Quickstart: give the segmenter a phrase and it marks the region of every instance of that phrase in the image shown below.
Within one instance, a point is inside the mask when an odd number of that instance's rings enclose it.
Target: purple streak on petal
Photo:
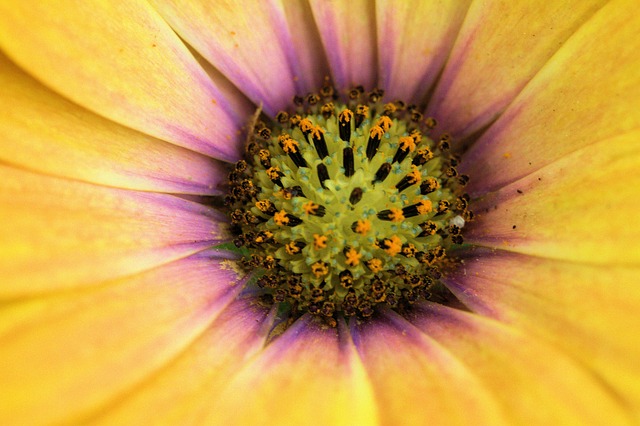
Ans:
[[[186,4],[170,1],[156,0],[152,3],[174,30],[253,102],[257,105],[261,104],[265,113],[272,116],[288,105],[295,92],[292,75],[281,38],[281,17],[274,23],[271,7],[267,2],[257,2],[252,10],[246,14],[238,13],[237,4],[231,1],[211,3],[206,1],[197,1]],[[211,28],[215,28],[215,33],[211,33]]]
[[[340,90],[344,90],[356,85],[362,85],[367,89],[373,88],[377,81],[377,60],[375,4],[367,0],[355,0],[347,3],[319,1],[315,0],[310,3],[317,26],[323,43],[335,85]]]
[[[160,182],[166,183],[169,188],[161,192],[175,195],[187,199],[198,202],[199,198],[207,200],[214,196],[224,195],[226,193],[227,175],[229,171],[228,164],[208,157],[200,157],[206,161],[191,161],[188,165],[190,166],[188,171],[184,175],[176,176],[172,178],[166,173],[159,171],[153,171],[145,173],[142,177]],[[128,172],[121,173],[128,178],[137,179],[141,177],[140,173]],[[96,182],[108,186],[106,183]]]
[[[281,46],[283,55],[289,68],[296,94],[303,95],[317,89],[320,83],[308,84],[311,76],[303,70],[300,55],[309,55],[303,50],[304,46],[299,46],[291,33],[290,25],[284,10],[285,5],[280,6],[274,3],[277,0],[271,0],[267,13],[271,22],[277,44]],[[289,105],[284,105],[281,101],[278,104],[280,110]],[[282,100],[290,102],[290,97]]]
[[[216,129],[216,134],[209,135],[204,139],[194,134],[187,129],[183,128],[178,124],[165,124],[165,129],[169,131],[174,137],[178,138],[182,141],[189,141],[184,146],[197,152],[202,153],[221,160],[229,162],[236,162],[242,157],[241,152],[243,140],[242,135],[239,133],[240,125],[230,126],[224,126],[212,119],[209,126]],[[213,144],[211,140],[217,141]]]
[[[271,344],[271,347],[277,348],[279,354],[284,354],[295,341],[300,341],[300,339],[310,339],[316,341],[315,345],[329,345],[333,341],[337,342],[338,334],[335,329],[321,327],[317,322],[314,317],[309,314],[305,314],[294,322],[288,329]]]
[[[459,137],[462,132],[459,129],[460,126],[464,126],[465,123],[459,123],[455,114],[451,114],[441,111],[440,105],[444,100],[450,88],[455,81],[456,77],[460,72],[463,62],[464,56],[458,56],[454,58],[449,57],[444,68],[443,73],[438,81],[434,93],[429,100],[425,115],[435,118],[438,123],[435,129],[437,131],[450,133],[455,138]],[[461,48],[462,50],[466,50],[473,40],[473,37],[469,37]],[[455,41],[460,43],[460,40]]]
[[[189,201],[173,195],[137,192],[139,193],[133,193],[134,198],[139,198],[141,201],[146,202],[156,203],[160,205],[171,209],[180,210],[185,212],[194,213],[214,219],[219,222],[228,222],[228,217],[224,214],[210,207],[204,206],[198,203]]]
[[[355,345],[360,355],[366,364],[367,346],[372,344],[367,341],[374,340],[386,341],[385,335],[395,336],[399,334],[417,344],[420,344],[422,336],[403,319],[401,321],[399,316],[391,311],[386,310],[377,313],[372,317],[363,321],[350,321],[349,326],[349,330]]]
[[[212,64],[221,70],[225,70],[234,69],[234,71],[226,71],[224,75],[235,84],[242,92],[246,96],[256,104],[261,105],[264,112],[269,116],[273,117],[281,110],[287,107],[295,93],[293,86],[292,80],[287,77],[272,81],[268,84],[262,84],[254,82],[252,78],[247,73],[236,70],[237,64],[232,56],[218,56],[216,61]],[[277,72],[274,68],[269,66],[269,62],[265,60],[262,71],[267,74]],[[217,54],[213,51],[201,52],[207,59]]]
[[[306,1],[298,0],[272,0],[272,18],[276,24],[283,48],[291,69],[297,93],[301,95],[318,90],[322,83],[324,77],[329,75],[327,62],[310,6]]]
[[[496,318],[500,318],[501,314],[499,310],[496,306],[492,306],[488,301],[482,290],[485,286],[492,287],[498,284],[494,280],[488,281],[487,277],[482,277],[468,270],[465,264],[470,265],[490,259],[490,263],[498,259],[504,259],[505,263],[516,261],[526,261],[531,256],[500,250],[492,249],[481,247],[476,247],[459,255],[459,259],[463,262],[458,268],[443,278],[443,282],[454,294],[459,299],[474,312],[479,314]],[[470,269],[473,270],[478,269],[475,267]],[[435,308],[430,308],[431,312]]]
[[[412,323],[419,327],[422,322],[428,321],[431,319],[436,320],[441,319],[439,320],[444,323],[461,324],[465,324],[461,317],[455,315],[455,310],[443,305],[436,303],[425,301],[416,303],[413,308],[411,323]]]
[[[385,89],[385,95],[392,99],[401,99],[407,102],[422,105],[426,102],[425,96],[431,88],[442,69],[446,61],[468,8],[468,0],[446,2],[444,3],[426,2],[419,0],[402,2],[381,0],[376,2],[379,78],[379,85]]]
[[[338,32],[326,31],[322,33],[323,35],[323,41],[330,66],[332,77],[337,87],[341,88],[345,88],[352,84],[348,80],[346,66],[337,47],[340,43],[338,39],[339,35]],[[316,24],[320,27],[325,27],[332,28],[335,24],[329,16],[325,15],[315,19],[322,22]]]
[[[262,346],[259,342],[265,342],[270,331],[275,317],[276,310],[266,308],[257,303],[252,297],[244,297],[240,294],[230,303],[211,326],[216,328],[223,327],[233,327],[232,329],[254,330],[249,339],[243,343],[249,347],[256,347]]]
[[[145,209],[152,209],[157,216],[156,220],[160,222],[164,216],[167,220],[167,226],[171,226],[174,230],[173,235],[175,240],[190,241],[196,243],[205,242],[212,245],[224,242],[230,239],[226,226],[228,219],[226,215],[212,208],[171,195],[150,193],[123,191],[123,195],[138,199]]]

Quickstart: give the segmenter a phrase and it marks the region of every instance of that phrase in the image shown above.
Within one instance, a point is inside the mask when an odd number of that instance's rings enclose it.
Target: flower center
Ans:
[[[469,196],[461,192],[469,177],[456,173],[457,158],[448,153],[450,141],[446,134],[435,143],[427,135],[435,123],[433,119],[424,119],[416,109],[401,102],[381,103],[382,90],[365,93],[360,87],[350,91],[344,103],[339,103],[330,86],[324,86],[320,93],[294,99],[295,111],[279,113],[272,124],[257,123],[246,149],[246,159],[238,162],[229,177],[230,190],[224,202],[230,208],[236,247],[244,247],[243,266],[260,271],[257,285],[277,303],[288,304],[295,313],[309,312],[331,320],[338,315],[368,317],[379,303],[400,308],[420,298],[428,299],[444,265],[451,262],[446,253],[453,245],[462,244],[461,228],[473,215],[468,209]]]

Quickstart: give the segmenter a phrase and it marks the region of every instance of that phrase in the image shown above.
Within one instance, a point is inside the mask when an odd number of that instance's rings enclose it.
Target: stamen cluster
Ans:
[[[238,162],[229,176],[229,193],[224,201],[230,209],[236,246],[245,248],[246,255],[242,262],[247,268],[258,269],[261,275],[257,283],[276,303],[288,303],[294,312],[321,315],[331,321],[338,315],[367,317],[373,313],[376,304],[386,304],[395,308],[406,306],[421,298],[428,299],[445,263],[447,250],[453,245],[462,244],[461,228],[473,215],[468,209],[469,196],[461,192],[469,177],[457,173],[458,158],[449,154],[450,138],[443,134],[436,143],[426,136],[436,123],[433,119],[425,119],[417,109],[400,102],[382,103],[382,90],[365,93],[361,86],[348,92],[345,103],[337,103],[338,96],[328,83],[316,94],[294,98],[295,111],[279,113],[270,128],[263,122],[256,123],[246,148],[246,159]]]

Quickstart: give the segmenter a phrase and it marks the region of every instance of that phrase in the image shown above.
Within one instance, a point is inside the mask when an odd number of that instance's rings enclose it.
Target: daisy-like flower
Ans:
[[[122,2],[2,2],[0,6],[0,88],[0,424],[439,424],[631,424],[640,420],[639,220],[640,178],[640,19],[634,1],[507,1],[275,0],[250,2],[153,0]],[[343,203],[322,205],[320,194],[339,193],[343,176],[362,183]],[[368,112],[358,124],[358,104],[375,88]],[[449,260],[417,262],[440,248]],[[429,147],[435,157],[416,161],[420,148]],[[293,96],[319,92],[320,105],[312,96],[293,104]],[[450,135],[451,155],[438,140],[444,133]],[[286,275],[299,279],[285,293]],[[245,154],[246,137],[259,149]],[[345,216],[355,227],[338,229]],[[243,180],[261,196],[247,195]],[[383,111],[381,102],[401,100]],[[336,102],[323,111],[325,97]]]

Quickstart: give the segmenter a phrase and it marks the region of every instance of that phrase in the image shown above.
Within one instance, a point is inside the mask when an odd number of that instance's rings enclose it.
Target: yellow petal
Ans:
[[[640,180],[640,130],[587,146],[475,202],[472,207],[479,217],[466,229],[465,238],[471,243],[540,256],[597,264],[640,264],[640,252],[637,248],[640,240],[640,200],[638,193]],[[503,159],[503,163],[509,163],[510,159]]]
[[[540,258],[500,251],[477,249],[465,257],[464,269],[447,277],[447,285],[465,304],[478,313],[512,324],[562,349],[599,377],[640,417],[640,367],[637,362],[640,357],[640,336],[636,332],[640,327],[640,320],[637,313],[640,308],[640,289],[637,284],[640,268],[610,265],[602,266],[588,265]]]
[[[442,2],[431,2],[420,0],[399,1],[387,0],[376,1],[376,21],[379,64],[379,82],[389,100],[401,99],[406,102],[419,104],[423,101],[426,94],[440,73],[452,47],[469,6],[470,0],[461,0]]]
[[[381,424],[424,425],[426,420],[433,425],[494,425],[505,424],[494,396],[478,381],[473,370],[466,368],[456,356],[396,314],[388,312],[385,317],[379,317],[363,324],[353,323],[354,340],[374,388]]]
[[[231,303],[209,327],[174,360],[143,383],[119,399],[116,403],[96,412],[91,424],[120,425],[151,424],[156,425],[173,425],[202,424],[202,418],[211,414],[212,404],[218,394],[244,365],[246,361],[262,349],[272,322],[273,316],[266,317],[267,310],[257,305],[253,299],[241,299]]]
[[[227,425],[291,425],[314,424],[339,425],[376,425],[379,408],[373,400],[370,387],[358,356],[346,330],[341,327],[339,335],[336,329],[316,325],[310,317],[303,317],[267,347],[259,356],[247,361],[245,366],[227,386],[217,402],[211,405],[209,416],[200,423]]]
[[[545,344],[535,337],[521,332],[517,329],[483,317],[436,304],[427,304],[421,308],[413,322],[427,334],[435,339],[449,350],[474,373],[496,399],[512,425],[548,424],[565,425],[618,425],[631,424],[631,420],[624,406],[590,370],[551,345]]]
[[[468,136],[496,118],[567,39],[604,4],[607,0],[555,0],[546,2],[543,8],[536,2],[512,2],[500,0],[472,2],[447,65],[429,106],[429,115],[437,118],[443,131],[447,131],[456,137]]]
[[[139,271],[186,256],[226,239],[219,223],[224,217],[211,209],[173,196],[113,189],[49,177],[7,167],[0,167],[0,298],[19,297],[41,292],[88,285]]]
[[[39,424],[82,423],[98,409],[120,398],[179,354],[203,332],[242,287],[234,271],[222,269],[219,263],[205,257],[181,260],[141,274],[105,284],[101,287],[4,305],[0,313],[2,349],[0,356],[2,371],[0,378],[0,424]]]
[[[179,145],[224,159],[236,159],[239,154],[240,137],[236,132],[250,114],[250,110],[234,111],[223,94],[209,78],[168,25],[146,2],[131,2],[117,5],[106,0],[97,2],[46,1],[30,4],[6,1],[0,3],[0,45],[10,58],[47,85],[80,105],[117,122]]]
[[[297,57],[304,57],[306,62],[321,57],[321,52],[303,49],[295,43],[289,30],[283,5],[269,2],[254,2],[245,5],[236,1],[218,1],[214,3],[206,1],[181,2],[174,0],[152,0],[152,4],[175,30],[207,60],[219,70],[256,104],[261,104],[268,114],[275,115],[278,111],[287,107],[296,92],[296,81],[304,77],[297,75],[307,70],[298,68],[302,61]],[[301,93],[305,94],[318,87],[307,87]],[[291,1],[290,8],[296,7]]]
[[[220,194],[219,186],[227,176],[222,164],[204,156],[143,134],[117,124],[92,113],[61,97],[43,86],[22,71],[0,54],[0,84],[4,93],[0,100],[0,132],[3,142],[0,146],[0,160],[43,173],[121,188],[165,192],[200,194]]]
[[[464,171],[479,178],[469,188],[474,192],[484,192],[497,189],[579,148],[640,127],[640,109],[637,104],[640,97],[640,38],[637,30],[640,26],[640,14],[636,13],[636,3],[625,0],[608,3],[578,30],[543,67],[501,116],[465,155],[462,167]],[[509,165],[505,168],[505,157],[509,157]]]
[[[317,27],[321,37],[330,67],[334,83],[341,90],[348,89],[357,85],[362,85],[367,89],[371,89],[377,82],[377,71],[376,22],[374,2],[367,0],[354,0],[347,2],[338,1],[310,0],[311,6]]]

